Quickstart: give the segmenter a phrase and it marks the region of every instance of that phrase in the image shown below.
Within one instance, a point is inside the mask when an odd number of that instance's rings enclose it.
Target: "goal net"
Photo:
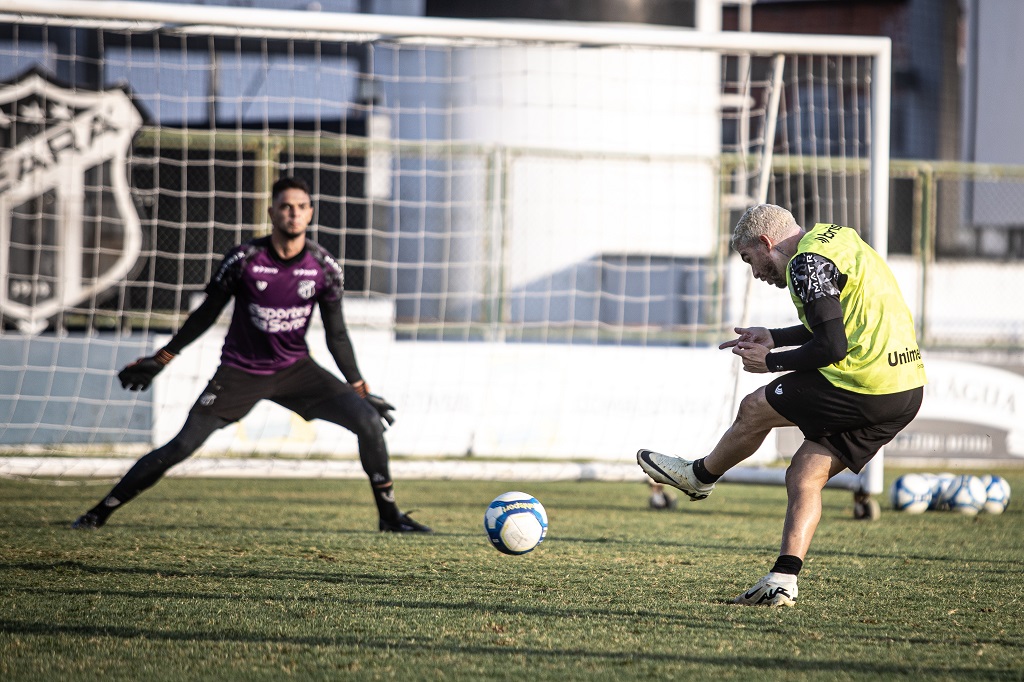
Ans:
[[[345,313],[362,372],[373,389],[399,407],[387,440],[393,456],[413,462],[451,458],[482,460],[614,464],[631,463],[637,447],[699,452],[710,448],[731,419],[736,398],[759,384],[716,347],[738,324],[789,325],[795,321],[786,295],[749,288],[749,273],[728,249],[728,232],[744,208],[763,200],[789,207],[802,225],[828,221],[854,226],[884,253],[887,197],[888,40],[881,39],[724,33],[614,26],[472,21],[134,3],[92,3],[10,0],[0,14],[0,441],[3,474],[33,476],[117,476],[139,455],[173,436],[218,364],[226,319],[187,349],[141,394],[121,390],[117,369],[160,348],[199,302],[221,255],[233,245],[268,232],[269,186],[281,175],[299,176],[311,185],[315,210],[312,238],[339,257],[345,269]],[[275,405],[261,403],[247,417],[213,435],[192,464],[213,475],[262,470],[273,460],[275,475],[321,475],[358,468],[355,438],[335,425],[305,421]],[[336,371],[316,325],[307,336],[313,358]],[[778,455],[774,440],[758,456]]]

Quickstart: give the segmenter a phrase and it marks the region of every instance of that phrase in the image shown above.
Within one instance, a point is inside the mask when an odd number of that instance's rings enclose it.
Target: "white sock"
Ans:
[[[797,582],[797,575],[774,572],[769,572],[767,576],[772,582],[781,583],[793,584]]]

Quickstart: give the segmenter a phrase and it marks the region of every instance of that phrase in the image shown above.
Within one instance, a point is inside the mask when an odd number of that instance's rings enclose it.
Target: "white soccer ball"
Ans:
[[[942,510],[952,510],[968,515],[976,515],[984,506],[987,500],[987,493],[984,485],[979,477],[971,475],[962,475],[954,478],[940,495],[936,508]]]
[[[995,475],[986,475],[981,477],[981,482],[985,485],[987,494],[984,506],[984,511],[993,514],[1001,514],[1007,506],[1010,500],[1011,492],[1008,482],[1002,477]]]
[[[484,516],[484,528],[493,547],[504,554],[519,555],[530,552],[544,540],[548,526],[548,517],[542,504],[535,498],[527,493],[512,491],[500,495],[491,502]]]
[[[900,476],[893,483],[890,496],[892,507],[896,510],[913,514],[922,513],[928,509],[932,499],[933,492],[931,483],[925,475],[911,473]]]
[[[925,477],[930,481],[932,488],[932,498],[928,509],[938,509],[941,496],[955,478],[958,478],[954,474],[945,472],[938,474],[925,474]]]

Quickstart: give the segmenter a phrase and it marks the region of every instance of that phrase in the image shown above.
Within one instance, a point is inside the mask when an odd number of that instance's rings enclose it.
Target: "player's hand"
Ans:
[[[763,346],[769,350],[775,347],[769,328],[761,327],[742,328],[738,327],[733,330],[739,335],[736,339],[722,343],[718,349],[732,348],[741,342],[757,344]]]
[[[367,398],[370,392],[368,384],[362,380],[360,380],[355,382],[351,382],[350,385],[360,397]]]
[[[735,345],[732,352],[737,355],[742,359],[743,369],[748,372],[755,373],[767,373],[770,371],[767,367],[765,359],[770,349],[761,344],[742,341],[738,341]]]
[[[368,394],[364,397],[390,427],[396,420],[390,412],[398,408],[396,408],[386,400],[380,396],[372,394]]]
[[[118,376],[123,388],[135,391],[144,390],[148,388],[155,377],[164,368],[166,363],[159,362],[156,356],[140,358],[128,365],[119,372]]]

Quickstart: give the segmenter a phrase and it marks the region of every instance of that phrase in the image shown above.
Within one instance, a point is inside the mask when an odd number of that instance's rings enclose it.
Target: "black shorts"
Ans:
[[[257,375],[229,366],[221,365],[203,392],[192,407],[192,412],[214,415],[231,422],[241,419],[262,399],[270,400],[298,414],[308,421],[319,416],[313,412],[316,406],[347,394],[355,394],[354,389],[334,375],[318,365],[310,358],[306,358],[273,375]]]
[[[924,391],[921,387],[893,394],[878,395],[860,394],[834,386],[817,370],[792,372],[781,376],[765,386],[767,402],[781,415],[799,427],[806,439],[822,445],[834,454],[853,472],[859,473],[867,462],[915,418],[921,406]]]

